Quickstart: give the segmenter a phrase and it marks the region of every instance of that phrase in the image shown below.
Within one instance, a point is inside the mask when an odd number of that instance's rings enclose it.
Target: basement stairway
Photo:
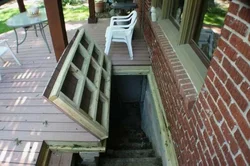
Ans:
[[[110,136],[107,143],[107,150],[105,154],[101,154],[99,161],[99,166],[162,166],[162,162],[160,157],[156,157],[154,150],[152,149],[152,145],[146,135],[142,130],[141,127],[140,108],[139,103],[122,103],[122,109],[116,113],[112,112],[110,120]]]

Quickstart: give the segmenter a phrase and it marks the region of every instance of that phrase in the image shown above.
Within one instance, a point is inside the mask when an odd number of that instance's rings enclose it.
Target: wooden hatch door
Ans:
[[[44,96],[58,107],[71,118],[98,138],[102,140],[108,137],[109,117],[111,70],[111,62],[104,54],[103,50],[94,42],[84,29],[80,29],[76,34],[64,52],[44,92]]]

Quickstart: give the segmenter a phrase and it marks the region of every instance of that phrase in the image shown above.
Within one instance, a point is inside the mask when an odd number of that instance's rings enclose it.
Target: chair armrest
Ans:
[[[125,19],[130,17],[130,15],[126,15],[128,16],[113,16],[112,15],[111,20],[118,19]]]
[[[115,23],[123,22],[127,22],[131,20],[131,18],[126,19],[112,20],[110,22],[110,26],[116,26]],[[129,25],[128,23],[127,25]]]
[[[113,25],[109,27],[112,29],[120,28],[124,29],[128,29],[129,27],[129,25]]]

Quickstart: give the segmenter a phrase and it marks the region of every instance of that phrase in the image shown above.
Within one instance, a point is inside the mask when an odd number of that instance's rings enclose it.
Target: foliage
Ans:
[[[6,21],[12,16],[20,12],[19,11],[17,8],[3,8],[5,9],[1,9],[0,12],[0,34],[11,30],[11,28],[10,28],[6,25]]]
[[[63,5],[70,4],[71,5],[82,4],[84,0],[62,0]]]
[[[67,4],[63,6],[63,10],[64,16],[66,22],[69,21],[75,21],[86,20],[88,17],[88,7],[83,5],[84,4],[77,5],[73,5]],[[18,8],[8,7],[4,8],[1,8],[0,13],[0,34],[3,33],[7,32],[11,30],[13,29],[11,28],[10,28],[6,25],[6,21],[12,16],[19,13],[19,12]],[[44,7],[43,5],[39,5],[40,7]],[[26,8],[28,8],[27,6]]]
[[[63,9],[64,17],[66,22],[69,21],[75,21],[86,20],[88,17],[88,13],[89,15],[88,11],[89,11],[87,6],[81,5],[70,5],[68,4],[63,7]]]
[[[225,17],[227,12],[227,9],[225,8],[223,8],[218,5],[215,5],[210,7],[209,6],[208,10],[205,15],[204,22],[204,23],[208,25],[212,25],[216,26],[221,27],[223,26]]]

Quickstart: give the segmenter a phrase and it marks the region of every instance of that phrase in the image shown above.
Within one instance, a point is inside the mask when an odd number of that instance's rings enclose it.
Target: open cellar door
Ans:
[[[71,118],[98,138],[102,140],[108,137],[109,119],[110,90],[111,78],[111,61],[104,55],[104,51],[94,42],[84,29],[80,29],[76,34],[64,52],[55,70],[49,83],[44,92],[44,96],[58,107]]]

